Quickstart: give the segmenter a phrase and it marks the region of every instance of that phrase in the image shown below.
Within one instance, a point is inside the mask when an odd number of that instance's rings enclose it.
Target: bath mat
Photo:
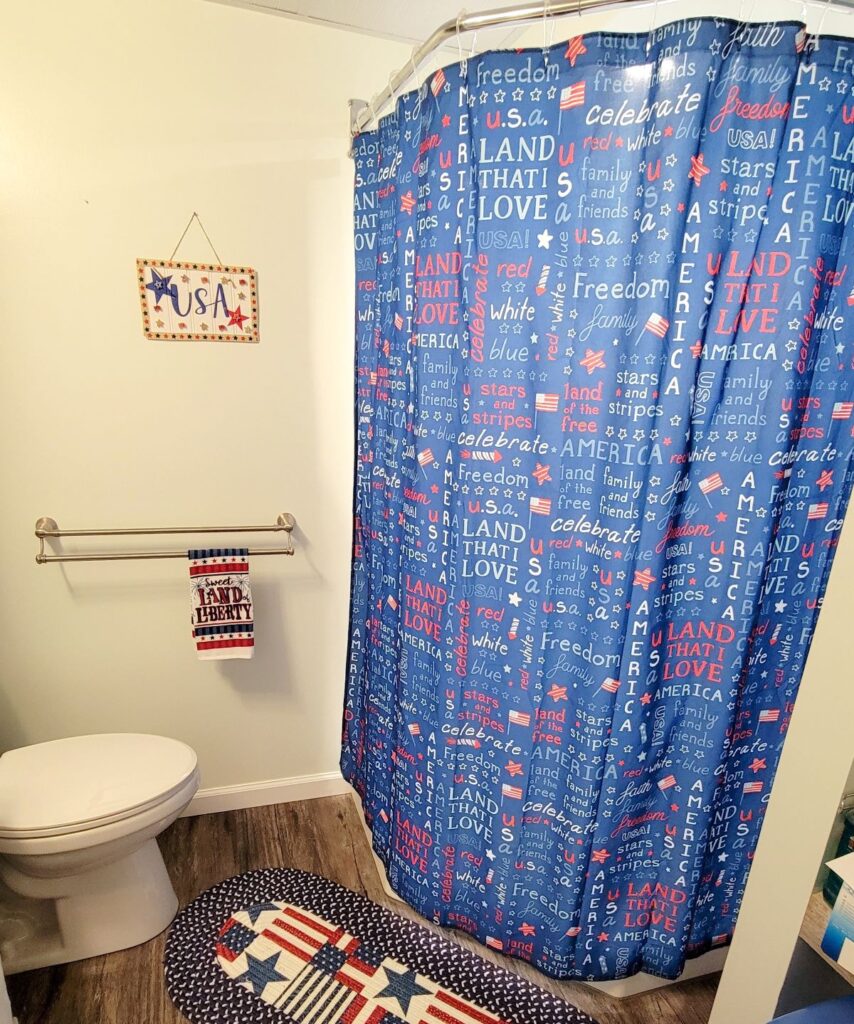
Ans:
[[[294,870],[268,869],[235,876],[202,893],[177,915],[168,938],[164,957],[167,989],[175,1005],[194,1024],[446,1024],[595,1024],[590,1017],[569,1004],[430,931],[325,878]]]

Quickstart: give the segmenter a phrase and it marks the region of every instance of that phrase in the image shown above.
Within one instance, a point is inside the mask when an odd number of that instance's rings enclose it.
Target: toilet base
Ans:
[[[138,945],[156,936],[170,924],[178,908],[178,902],[155,839],[151,838],[129,855],[106,865],[69,878],[49,880],[64,893],[39,898],[32,894],[40,881],[23,875],[8,862],[0,863],[0,877],[6,883],[0,887],[0,956],[5,974],[10,974],[101,955]],[[19,895],[22,890],[31,895]]]

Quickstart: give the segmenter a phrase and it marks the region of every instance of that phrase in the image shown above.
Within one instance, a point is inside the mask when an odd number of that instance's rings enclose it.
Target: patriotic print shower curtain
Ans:
[[[361,795],[378,853],[396,890],[421,913],[560,978],[613,979],[641,970],[673,979],[689,958],[730,940],[852,486],[854,271],[850,267],[854,198],[854,42],[828,37],[816,44],[797,23],[750,24],[704,18],[665,25],[650,35],[590,34],[549,49],[489,53],[437,72],[356,143],[355,250],[357,273],[357,463],[351,629],[342,770]]]

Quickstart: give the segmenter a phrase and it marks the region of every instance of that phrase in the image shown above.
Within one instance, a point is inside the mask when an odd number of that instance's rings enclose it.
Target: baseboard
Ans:
[[[300,801],[348,793],[350,789],[338,771],[262,781],[222,787],[204,788],[199,790],[184,812],[183,816],[193,816],[294,801]]]

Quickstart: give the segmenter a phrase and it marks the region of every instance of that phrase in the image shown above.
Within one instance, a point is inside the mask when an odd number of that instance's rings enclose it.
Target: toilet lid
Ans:
[[[117,733],[74,737],[45,742],[11,750],[0,756],[0,836],[7,838],[45,836],[76,831],[128,817],[167,799],[183,785],[196,769],[197,758],[193,749],[180,741],[154,735]]]

